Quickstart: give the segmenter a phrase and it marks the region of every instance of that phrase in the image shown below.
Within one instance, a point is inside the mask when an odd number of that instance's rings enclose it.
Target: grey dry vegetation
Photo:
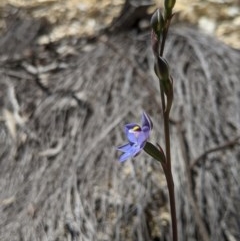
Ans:
[[[152,70],[153,63],[149,32],[145,33],[126,32],[99,38],[88,42],[64,40],[47,49],[40,49],[39,53],[24,59],[1,59],[0,76],[1,115],[0,130],[0,241],[25,240],[81,240],[85,241],[158,240],[169,240],[166,185],[158,174],[162,168],[143,153],[139,158],[122,165],[118,163],[115,148],[123,139],[121,127],[130,120],[138,120],[143,108],[151,115],[159,104],[158,85]],[[189,27],[175,26],[171,32],[165,49],[166,57],[171,63],[174,80],[175,101],[171,117],[172,151],[172,162],[175,181],[179,228],[179,240],[202,240],[203,235],[210,240],[230,241],[239,239],[240,200],[239,187],[240,157],[239,142],[228,143],[240,135],[240,115],[239,111],[240,99],[239,68],[240,56],[239,52]],[[223,147],[205,155],[192,165],[196,159],[208,150],[218,146]],[[64,45],[75,51],[63,56],[60,50]],[[159,129],[162,120],[153,118],[154,128]],[[46,64],[56,61],[55,67],[49,70]],[[152,136],[153,140],[162,140],[161,132],[159,136]],[[46,67],[39,70],[36,66]]]

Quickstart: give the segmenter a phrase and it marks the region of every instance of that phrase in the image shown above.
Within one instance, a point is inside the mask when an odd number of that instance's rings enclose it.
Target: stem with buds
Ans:
[[[171,153],[170,142],[169,119],[169,114],[171,109],[173,98],[173,83],[172,78],[169,73],[169,68],[167,62],[163,57],[164,48],[172,16],[172,9],[176,1],[165,0],[164,18],[159,8],[153,15],[151,22],[152,28],[152,46],[153,52],[155,56],[155,64],[154,68],[156,74],[159,79],[161,99],[162,108],[164,123],[165,145],[165,159],[167,160],[161,162],[166,179],[168,190],[170,203],[172,226],[172,235],[173,241],[178,241],[177,221],[175,200],[174,185],[171,166]]]

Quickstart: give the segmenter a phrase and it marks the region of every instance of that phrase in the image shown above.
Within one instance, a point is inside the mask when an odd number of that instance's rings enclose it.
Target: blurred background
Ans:
[[[51,31],[50,36],[51,41],[55,41],[68,36],[87,36],[94,35],[99,31],[105,28],[111,24],[114,18],[118,17],[124,4],[125,0],[39,0],[1,0],[0,5],[0,31],[4,31],[7,26],[5,20],[8,14],[8,5],[17,8],[25,9],[28,14],[37,19],[42,18],[46,18],[53,28]],[[236,48],[240,48],[240,4],[239,0],[180,0],[176,1],[175,11],[179,12],[178,15],[178,20],[192,24],[197,26],[204,31],[215,36],[224,42]],[[161,0],[155,0],[155,6],[150,7],[148,11],[151,13],[157,6],[161,6],[162,2]],[[46,37],[42,36],[42,38],[38,40],[45,43],[48,41]],[[146,3],[151,1],[142,1]]]

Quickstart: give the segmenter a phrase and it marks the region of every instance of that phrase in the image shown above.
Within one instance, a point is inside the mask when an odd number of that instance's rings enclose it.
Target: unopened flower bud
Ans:
[[[160,36],[164,27],[164,20],[160,9],[157,9],[153,15],[152,14],[151,23],[152,28],[158,39],[159,41],[160,37]]]
[[[171,18],[172,14],[172,10],[175,4],[176,0],[165,0],[164,3],[165,8],[164,11],[164,19],[166,20],[170,18]]]
[[[176,2],[176,0],[165,0],[164,3],[165,9],[169,9],[170,10],[171,9],[172,10]]]
[[[170,97],[172,96],[172,84],[171,77],[169,73],[169,67],[167,61],[163,58],[159,56],[156,61],[154,67],[155,72],[158,77],[161,84],[163,88],[165,94]]]
[[[154,67],[156,75],[157,75],[159,79],[163,79],[165,80],[169,78],[169,67],[167,61],[163,58],[159,56],[156,58],[156,62]]]

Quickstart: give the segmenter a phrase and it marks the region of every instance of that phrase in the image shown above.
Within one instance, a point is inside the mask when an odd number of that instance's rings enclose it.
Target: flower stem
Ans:
[[[169,27],[171,22],[171,19],[169,19],[166,24],[166,26],[163,32],[162,42],[161,45],[160,52],[160,56],[163,56],[163,53],[164,49],[167,36]]]
[[[161,81],[159,81],[160,85],[161,99],[163,116],[164,120],[164,130],[165,138],[166,158],[166,163],[162,165],[164,172],[166,178],[169,196],[172,225],[172,237],[173,241],[178,241],[177,221],[176,210],[175,199],[174,184],[171,167],[171,154],[170,141],[169,120],[169,115],[170,109],[166,109],[166,101],[170,101],[168,98],[165,102],[165,98],[163,88]],[[164,50],[165,43],[167,36],[168,30],[170,23],[171,18],[167,23],[166,26],[165,30],[163,34],[161,46],[160,51],[160,56],[162,57]]]
[[[163,113],[164,123],[165,144],[166,152],[165,150],[166,156],[166,163],[164,164],[162,163],[163,170],[166,178],[168,190],[170,204],[170,208],[172,224],[172,235],[173,241],[178,241],[177,221],[176,210],[175,199],[174,184],[171,167],[171,155],[170,142],[169,121],[169,110],[165,110],[165,106],[166,106],[164,94],[163,89],[160,82],[160,84],[161,100]]]
[[[164,173],[166,178],[169,196],[170,204],[170,208],[172,224],[172,235],[173,241],[178,241],[177,221],[176,213],[175,196],[174,188],[174,184],[171,167],[171,162],[170,143],[169,123],[169,114],[170,113],[166,112],[164,114],[164,128],[165,134],[166,154],[166,158],[167,160],[166,165],[162,165],[163,167]]]

